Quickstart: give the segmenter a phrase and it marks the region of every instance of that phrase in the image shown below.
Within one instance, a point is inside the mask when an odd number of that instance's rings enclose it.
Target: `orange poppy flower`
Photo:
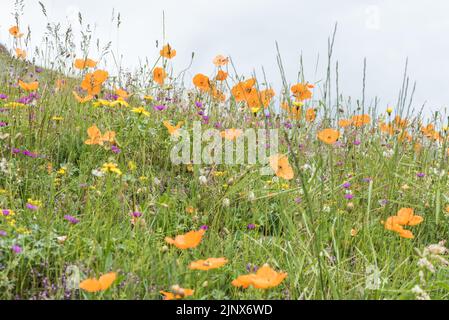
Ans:
[[[94,68],[97,66],[97,62],[91,59],[87,58],[85,59],[76,59],[74,62],[74,67],[77,69],[83,70],[89,68]]]
[[[161,291],[159,292],[164,296],[163,300],[176,300],[183,299],[187,297],[191,296],[194,294],[194,290],[181,288],[177,285],[175,286],[173,286],[172,289],[173,292],[169,292]]]
[[[365,114],[366,115],[357,115],[352,117],[352,122],[355,127],[361,127],[370,123],[371,122],[371,118],[370,116]]]
[[[103,70],[98,70],[94,72],[86,74],[85,78],[84,79],[81,84],[81,88],[86,91],[88,92],[88,94],[93,96],[98,95],[101,91],[103,83],[106,81],[109,76],[108,72],[107,72]]]
[[[26,51],[18,48],[16,48],[16,57],[19,59],[26,59],[27,54]]]
[[[167,129],[170,135],[174,136],[179,134],[179,130],[180,130],[183,124],[183,122],[179,122],[176,126],[174,126],[168,121],[164,121],[163,124]]]
[[[195,270],[208,271],[208,270],[221,268],[223,266],[229,262],[226,258],[210,258],[206,260],[201,260],[194,262],[191,263],[189,267],[191,270]]]
[[[380,126],[381,132],[391,135],[395,134],[394,133],[394,129],[392,125],[390,124],[381,123]]]
[[[98,280],[96,279],[87,279],[80,283],[79,287],[83,290],[88,292],[93,293],[101,291],[105,291],[110,288],[113,283],[116,279],[116,273],[112,272],[101,276]]]
[[[234,140],[241,136],[243,133],[243,131],[239,129],[231,128],[233,129],[228,129],[222,132],[221,133],[222,138],[224,138],[227,140],[233,141]]]
[[[311,108],[310,108],[306,110],[306,121],[310,123],[315,121],[316,117],[316,113],[315,109]]]
[[[301,119],[302,115],[302,111],[301,107],[297,107],[295,106],[291,108],[289,112],[289,118],[292,120],[297,120],[297,121]]]
[[[115,139],[116,133],[112,131],[107,132],[103,135],[96,125],[91,126],[93,127],[88,128],[87,133],[88,133],[89,139],[85,141],[86,146],[87,145],[104,145],[105,142],[112,143],[114,143]]]
[[[229,62],[229,58],[222,56],[224,55],[219,55],[214,58],[213,63],[215,66],[219,67],[227,65]]]
[[[397,216],[390,216],[384,224],[385,229],[391,231],[398,233],[400,237],[410,239],[415,238],[412,232],[403,228],[405,226],[415,226],[420,224],[425,220],[420,216],[414,215],[414,210],[411,208],[403,208],[398,211]]]
[[[264,107],[267,108],[271,102],[274,96],[275,98],[275,93],[273,89],[267,89],[260,92],[260,99]]]
[[[153,80],[157,83],[162,86],[164,83],[165,79],[167,76],[167,75],[164,69],[160,67],[156,67],[153,71]]]
[[[226,95],[222,92],[214,87],[212,89],[212,95],[214,99],[220,102],[224,102],[226,99]]]
[[[204,91],[209,91],[211,88],[210,81],[208,77],[202,74],[197,74],[193,79],[193,83],[199,90]]]
[[[17,38],[21,38],[24,34],[19,32],[21,31],[20,30],[18,26],[13,26],[9,29],[9,33],[14,37]]]
[[[83,98],[78,95],[77,92],[73,91],[72,93],[75,98],[78,102],[83,104],[84,103],[91,101],[94,97],[91,95],[87,95],[87,96]]]
[[[252,78],[248,80],[237,84],[232,88],[231,92],[237,102],[240,102],[245,101],[246,97],[256,90],[254,86],[256,83],[256,79]]]
[[[396,116],[394,121],[397,128],[398,128],[402,129],[407,127],[408,125],[408,121],[407,119],[403,119],[399,116]]]
[[[263,103],[261,99],[261,97],[257,89],[253,88],[250,92],[245,94],[245,98],[244,100],[249,108],[250,108],[257,111],[253,111],[253,112],[257,112],[259,110]]]
[[[312,93],[310,89],[314,88],[314,86],[306,83],[307,84],[305,84],[300,83],[293,86],[292,86],[291,90],[293,94],[298,101],[304,101],[312,98]]]
[[[228,73],[224,71],[220,70],[219,70],[217,74],[216,79],[218,81],[225,81],[228,77]]]
[[[115,90],[115,94],[121,99],[125,100],[129,98],[130,94],[126,91],[120,88],[116,88]]]
[[[19,80],[19,83],[18,83],[20,87],[21,88],[26,91],[33,91],[37,90],[39,86],[39,82],[35,81],[35,82],[26,83],[21,80]]]
[[[288,158],[287,156],[283,155],[276,155],[269,158],[271,168],[273,169],[276,175],[277,176],[286,180],[292,180],[294,177],[294,173],[292,168],[289,163]]]
[[[319,140],[327,144],[333,144],[337,142],[340,136],[340,135],[339,131],[332,129],[326,129],[319,132],[318,135]]]
[[[341,120],[340,120],[338,124],[339,124],[339,127],[344,128],[351,126],[352,122],[352,120],[343,119]]]
[[[423,217],[415,215],[414,214],[414,210],[411,208],[403,208],[398,211],[395,221],[395,222],[401,225],[408,226],[414,226],[418,225],[424,221]]]
[[[160,55],[165,58],[170,59],[174,58],[175,57],[177,53],[176,50],[172,49],[170,45],[168,44],[163,47],[164,48],[160,51]]]
[[[411,142],[413,139],[411,135],[406,131],[402,131],[398,137],[398,141],[402,142],[406,141]]]
[[[252,274],[240,276],[232,282],[232,285],[236,287],[242,287],[246,289],[250,286],[259,289],[267,289],[276,287],[280,285],[287,276],[287,273],[279,273],[272,269],[271,269],[269,265],[265,265],[258,270],[256,274]]]
[[[166,236],[165,240],[168,244],[175,245],[177,248],[182,250],[196,248],[200,243],[205,233],[205,230],[200,229],[202,230],[196,231],[192,231],[185,234],[176,236],[175,239],[170,238]]]

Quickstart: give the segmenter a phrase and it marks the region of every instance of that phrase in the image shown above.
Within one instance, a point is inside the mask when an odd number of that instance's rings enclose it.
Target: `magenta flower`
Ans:
[[[342,187],[346,189],[349,189],[351,187],[351,183],[347,182],[343,184]]]
[[[65,215],[64,218],[66,220],[72,224],[74,224],[74,225],[79,223],[80,221],[74,217],[69,215]]]
[[[6,237],[7,236],[7,232],[3,230],[0,230],[0,237]]]
[[[8,97],[6,94],[0,94],[0,98],[1,100],[5,100],[9,98]]]
[[[38,155],[27,150],[23,150],[25,151],[22,151],[22,154],[28,157],[33,158],[37,158],[38,156]]]
[[[291,124],[293,123],[288,122],[284,123],[284,127],[287,129],[292,129],[293,125]]]
[[[116,154],[120,154],[121,153],[121,149],[114,145],[111,147],[111,151]]]
[[[417,173],[417,177],[420,178],[424,178],[426,176],[425,173]]]
[[[133,212],[132,215],[134,218],[138,218],[142,217],[143,214],[140,212]]]
[[[203,227],[202,225],[200,229],[206,231],[210,228],[206,225],[203,225]]]
[[[195,103],[195,104],[197,108],[202,108],[203,106],[202,102],[198,101]]]
[[[250,224],[247,226],[248,230],[252,230],[256,229],[256,225],[251,223],[252,224]]]
[[[31,209],[29,210],[35,211],[39,209],[38,207],[29,203],[27,203],[26,206],[26,208]]]
[[[13,245],[11,248],[11,249],[15,254],[19,254],[23,252],[21,251],[23,251],[21,247],[17,245]]]
[[[2,214],[5,216],[9,216],[10,214],[10,210],[8,210],[4,209],[3,211],[2,209]]]
[[[353,194],[348,193],[348,194],[345,195],[345,198],[348,200],[352,200],[354,198]]]
[[[156,111],[163,111],[167,109],[168,108],[164,105],[159,105],[155,106],[152,108]]]

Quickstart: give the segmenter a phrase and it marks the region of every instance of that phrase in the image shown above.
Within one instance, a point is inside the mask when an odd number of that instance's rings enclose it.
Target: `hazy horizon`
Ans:
[[[48,0],[43,2],[47,9],[49,22],[61,22],[63,26],[72,25],[75,33],[79,33],[78,12],[82,14],[86,24],[93,24],[96,38],[100,38],[103,44],[114,41],[114,51],[123,54],[123,66],[133,70],[142,58],[156,59],[158,52],[156,41],[162,41],[162,11],[166,12],[166,37],[179,54],[173,62],[176,73],[188,66],[194,51],[195,57],[189,76],[199,72],[207,74],[213,73],[212,58],[218,54],[231,56],[240,75],[250,76],[254,71],[261,78],[263,66],[269,83],[279,92],[281,82],[277,64],[275,41],[279,44],[289,82],[296,82],[301,53],[304,61],[306,81],[315,82],[324,81],[328,40],[337,22],[338,28],[334,51],[333,69],[338,59],[339,68],[340,91],[354,100],[362,98],[363,58],[367,58],[367,105],[376,95],[380,100],[380,108],[396,104],[406,62],[409,57],[409,76],[418,83],[413,106],[417,109],[427,101],[425,112],[441,110],[449,99],[449,92],[446,88],[446,75],[449,71],[449,62],[446,55],[448,45],[444,40],[449,30],[449,23],[444,13],[449,6],[448,2],[437,0],[422,6],[418,0],[408,1],[406,5],[391,0],[375,1],[342,1],[338,3],[326,1],[246,1],[242,3],[236,0],[225,2],[200,0],[186,1],[149,1],[131,0],[125,3],[117,0],[106,1],[69,0]],[[32,47],[39,45],[47,23],[42,13],[38,1],[25,1],[25,15],[22,20],[23,27],[30,26],[32,31]],[[3,1],[0,5],[0,41],[10,47],[7,29],[13,24],[13,1]],[[122,24],[118,35],[111,21],[113,9],[121,14]],[[314,72],[319,58],[318,73]]]

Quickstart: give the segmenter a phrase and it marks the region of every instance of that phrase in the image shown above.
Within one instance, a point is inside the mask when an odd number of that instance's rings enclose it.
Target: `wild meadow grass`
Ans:
[[[397,105],[381,106],[377,99],[371,102],[344,97],[339,90],[332,53],[333,37],[329,42],[329,69],[320,83],[309,83],[302,69],[297,79],[285,79],[280,49],[277,61],[284,86],[281,92],[274,92],[266,80],[240,75],[229,58],[217,56],[209,75],[199,74],[192,79],[171,69],[171,61],[183,53],[182,48],[169,47],[167,39],[160,45],[161,55],[133,74],[115,73],[101,74],[103,60],[112,55],[108,43],[96,58],[90,56],[91,35],[86,30],[81,46],[73,44],[71,33],[50,25],[46,45],[33,52],[27,47],[29,32],[21,27],[19,5],[8,46],[0,55],[0,299],[159,299],[166,298],[217,299],[446,299],[449,293],[447,251],[444,241],[448,238],[448,171],[447,120],[439,113],[430,118],[413,111],[413,86],[405,73]],[[172,164],[170,155],[177,123],[189,132],[194,121],[201,121],[203,129],[262,128],[279,130],[280,150],[285,166],[266,176],[260,174],[261,165]],[[193,261],[223,257],[227,262],[209,271],[189,269]],[[183,250],[174,237],[192,231],[201,232],[200,241]],[[272,268],[263,275],[254,275],[267,264]],[[78,278],[83,283],[79,289],[70,283]],[[201,262],[199,266],[212,267],[215,262]],[[84,56],[75,55],[75,49],[83,49]]]

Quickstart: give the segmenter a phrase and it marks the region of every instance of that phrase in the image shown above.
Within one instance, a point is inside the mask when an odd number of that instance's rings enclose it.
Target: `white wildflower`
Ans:
[[[420,287],[417,285],[410,291],[416,295],[416,299],[421,300],[431,300],[430,296]]]
[[[200,176],[199,179],[200,184],[205,185],[207,184],[207,177],[205,176]]]

